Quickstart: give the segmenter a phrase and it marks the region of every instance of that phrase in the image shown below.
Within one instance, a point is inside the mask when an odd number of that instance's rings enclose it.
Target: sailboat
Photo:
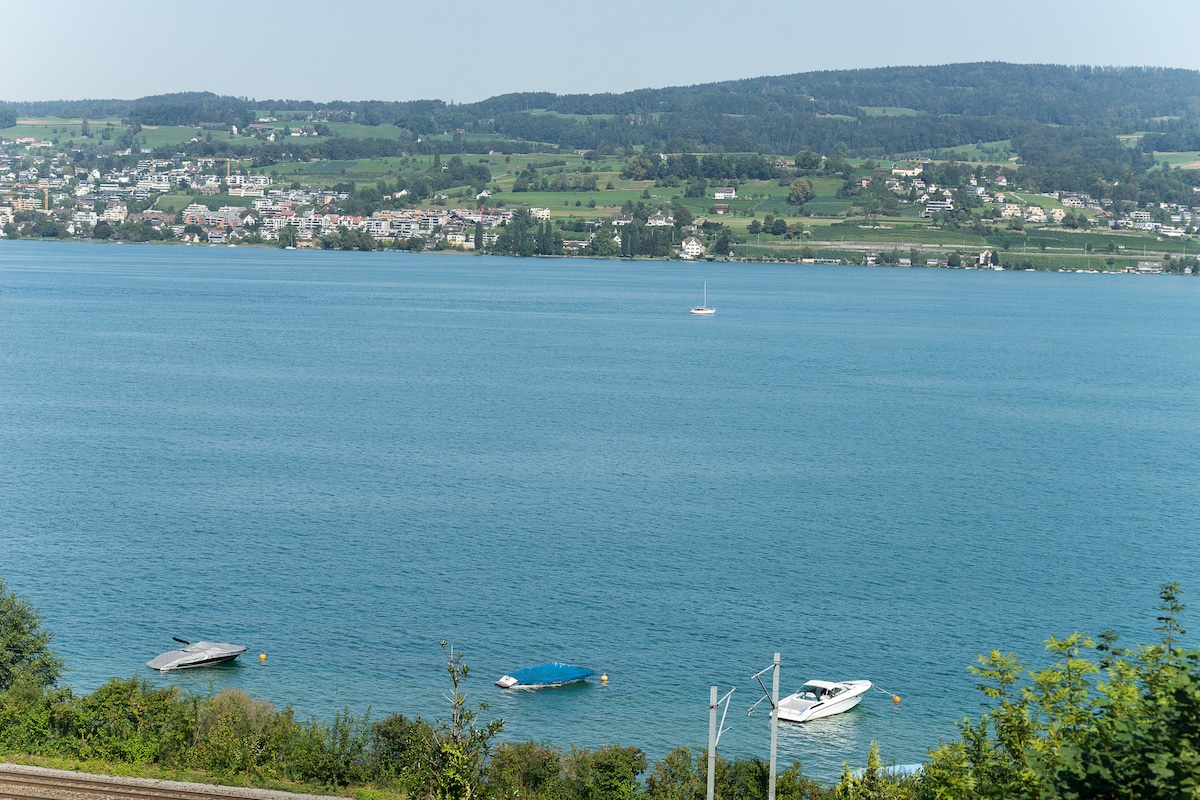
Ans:
[[[705,281],[704,286],[704,301],[703,305],[691,309],[689,313],[696,315],[701,315],[710,316],[715,314],[715,308],[711,308],[707,307],[707,287]]]

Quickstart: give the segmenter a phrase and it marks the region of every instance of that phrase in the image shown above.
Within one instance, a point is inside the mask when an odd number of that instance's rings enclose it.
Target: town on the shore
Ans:
[[[248,169],[240,160],[129,149],[113,152],[105,169],[56,142],[28,138],[0,139],[0,238],[152,240],[211,245],[262,244],[293,248],[330,248],[331,237],[341,249],[451,250],[518,253],[515,245],[496,250],[505,230],[518,220],[537,248],[520,254],[630,256],[628,226],[671,235],[660,256],[683,259],[738,259],[737,244],[762,240],[762,233],[808,244],[790,255],[795,262],[1004,269],[995,247],[953,248],[938,245],[902,249],[853,234],[882,227],[877,212],[842,236],[838,257],[821,257],[810,229],[769,213],[760,221],[753,212],[732,207],[744,185],[703,186],[706,212],[694,216],[669,195],[642,193],[647,202],[626,202],[611,213],[563,222],[563,212],[521,203],[521,194],[486,186],[452,197],[440,191],[418,203],[401,187],[384,195],[385,207],[358,214],[344,208],[352,193],[345,188],[276,183],[264,169]],[[1016,172],[999,167],[961,169],[953,186],[936,181],[934,160],[921,157],[905,163],[851,162],[841,157],[838,176],[851,191],[870,192],[911,209],[908,216],[933,222],[963,214],[978,229],[1021,232],[1030,228],[1141,233],[1135,247],[1149,254],[1171,248],[1181,251],[1174,271],[1185,275],[1200,271],[1187,247],[1200,224],[1200,186],[1195,207],[1174,203],[1130,203],[1069,191],[1030,193],[1012,185]],[[811,198],[812,167],[828,169],[825,156],[801,166],[799,157],[771,159],[772,177],[801,195],[794,214],[801,218],[804,199]],[[1163,261],[1150,256],[1121,262],[1121,271],[1156,274],[1164,271]],[[158,208],[159,197],[182,193],[195,197],[184,208]],[[724,222],[737,215],[755,217],[735,235]],[[274,138],[278,129],[266,120],[252,134]],[[288,136],[317,135],[302,127]]]

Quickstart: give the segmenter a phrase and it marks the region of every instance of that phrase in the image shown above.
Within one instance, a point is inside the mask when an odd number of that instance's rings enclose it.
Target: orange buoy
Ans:
[[[897,695],[893,695],[892,699],[894,703],[898,703],[897,704],[901,702],[901,698]]]

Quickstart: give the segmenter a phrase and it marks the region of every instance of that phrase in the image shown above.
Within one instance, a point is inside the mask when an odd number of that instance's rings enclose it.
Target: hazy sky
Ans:
[[[1038,63],[1166,66],[1200,69],[1200,0],[1036,0],[1008,0],[1002,3],[907,3],[894,0],[713,2],[637,2],[618,0],[597,3],[345,1],[177,0],[62,1],[0,0],[0,101],[130,97],[197,89],[261,99],[440,99],[466,102],[512,91],[607,92],[825,69],[997,60]]]

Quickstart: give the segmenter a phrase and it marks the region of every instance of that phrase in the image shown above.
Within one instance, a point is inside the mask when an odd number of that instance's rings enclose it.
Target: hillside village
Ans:
[[[666,197],[644,193],[650,201],[567,223],[548,207],[522,206],[520,194],[509,192],[501,200],[498,184],[462,195],[456,208],[442,192],[429,203],[410,203],[407,190],[394,191],[386,198],[394,206],[359,215],[343,210],[349,192],[295,183],[286,187],[232,159],[158,155],[130,150],[115,153],[117,165],[105,169],[80,163],[79,152],[57,147],[51,140],[0,140],[0,237],[17,237],[178,241],[195,244],[272,244],[297,248],[329,246],[328,237],[357,233],[354,249],[491,249],[518,212],[535,225],[558,223],[554,246],[536,251],[554,254],[619,255],[626,226],[671,231],[670,256],[684,259],[737,257],[738,246],[761,233],[804,236],[804,208],[793,209],[798,222],[780,229],[780,215],[767,215],[771,230],[752,218],[741,235],[729,227],[737,216],[756,218],[754,212],[731,205],[740,199],[738,184],[706,187],[707,213],[677,222]],[[1011,171],[997,168],[964,170],[961,182],[942,186],[934,179],[935,161],[924,159],[909,164],[850,166],[842,173],[850,192],[874,192],[880,183],[909,216],[935,224],[962,219],[1022,232],[1026,226],[1138,232],[1159,242],[1192,240],[1200,210],[1200,189],[1196,206],[1162,203],[1140,207],[1070,191],[1032,194],[1012,185]],[[810,248],[793,256],[796,261],[941,266],[992,266],[992,249],[956,258],[933,247],[935,258],[882,260],[870,247],[861,253],[823,259]],[[782,184],[793,178],[797,162],[781,157],[771,162]],[[182,194],[195,198],[182,208],[159,209],[159,198]],[[1148,260],[1124,265],[1127,271],[1158,272],[1162,265]],[[607,249],[595,248],[596,237],[604,237]],[[1191,263],[1177,271],[1192,274]]]

